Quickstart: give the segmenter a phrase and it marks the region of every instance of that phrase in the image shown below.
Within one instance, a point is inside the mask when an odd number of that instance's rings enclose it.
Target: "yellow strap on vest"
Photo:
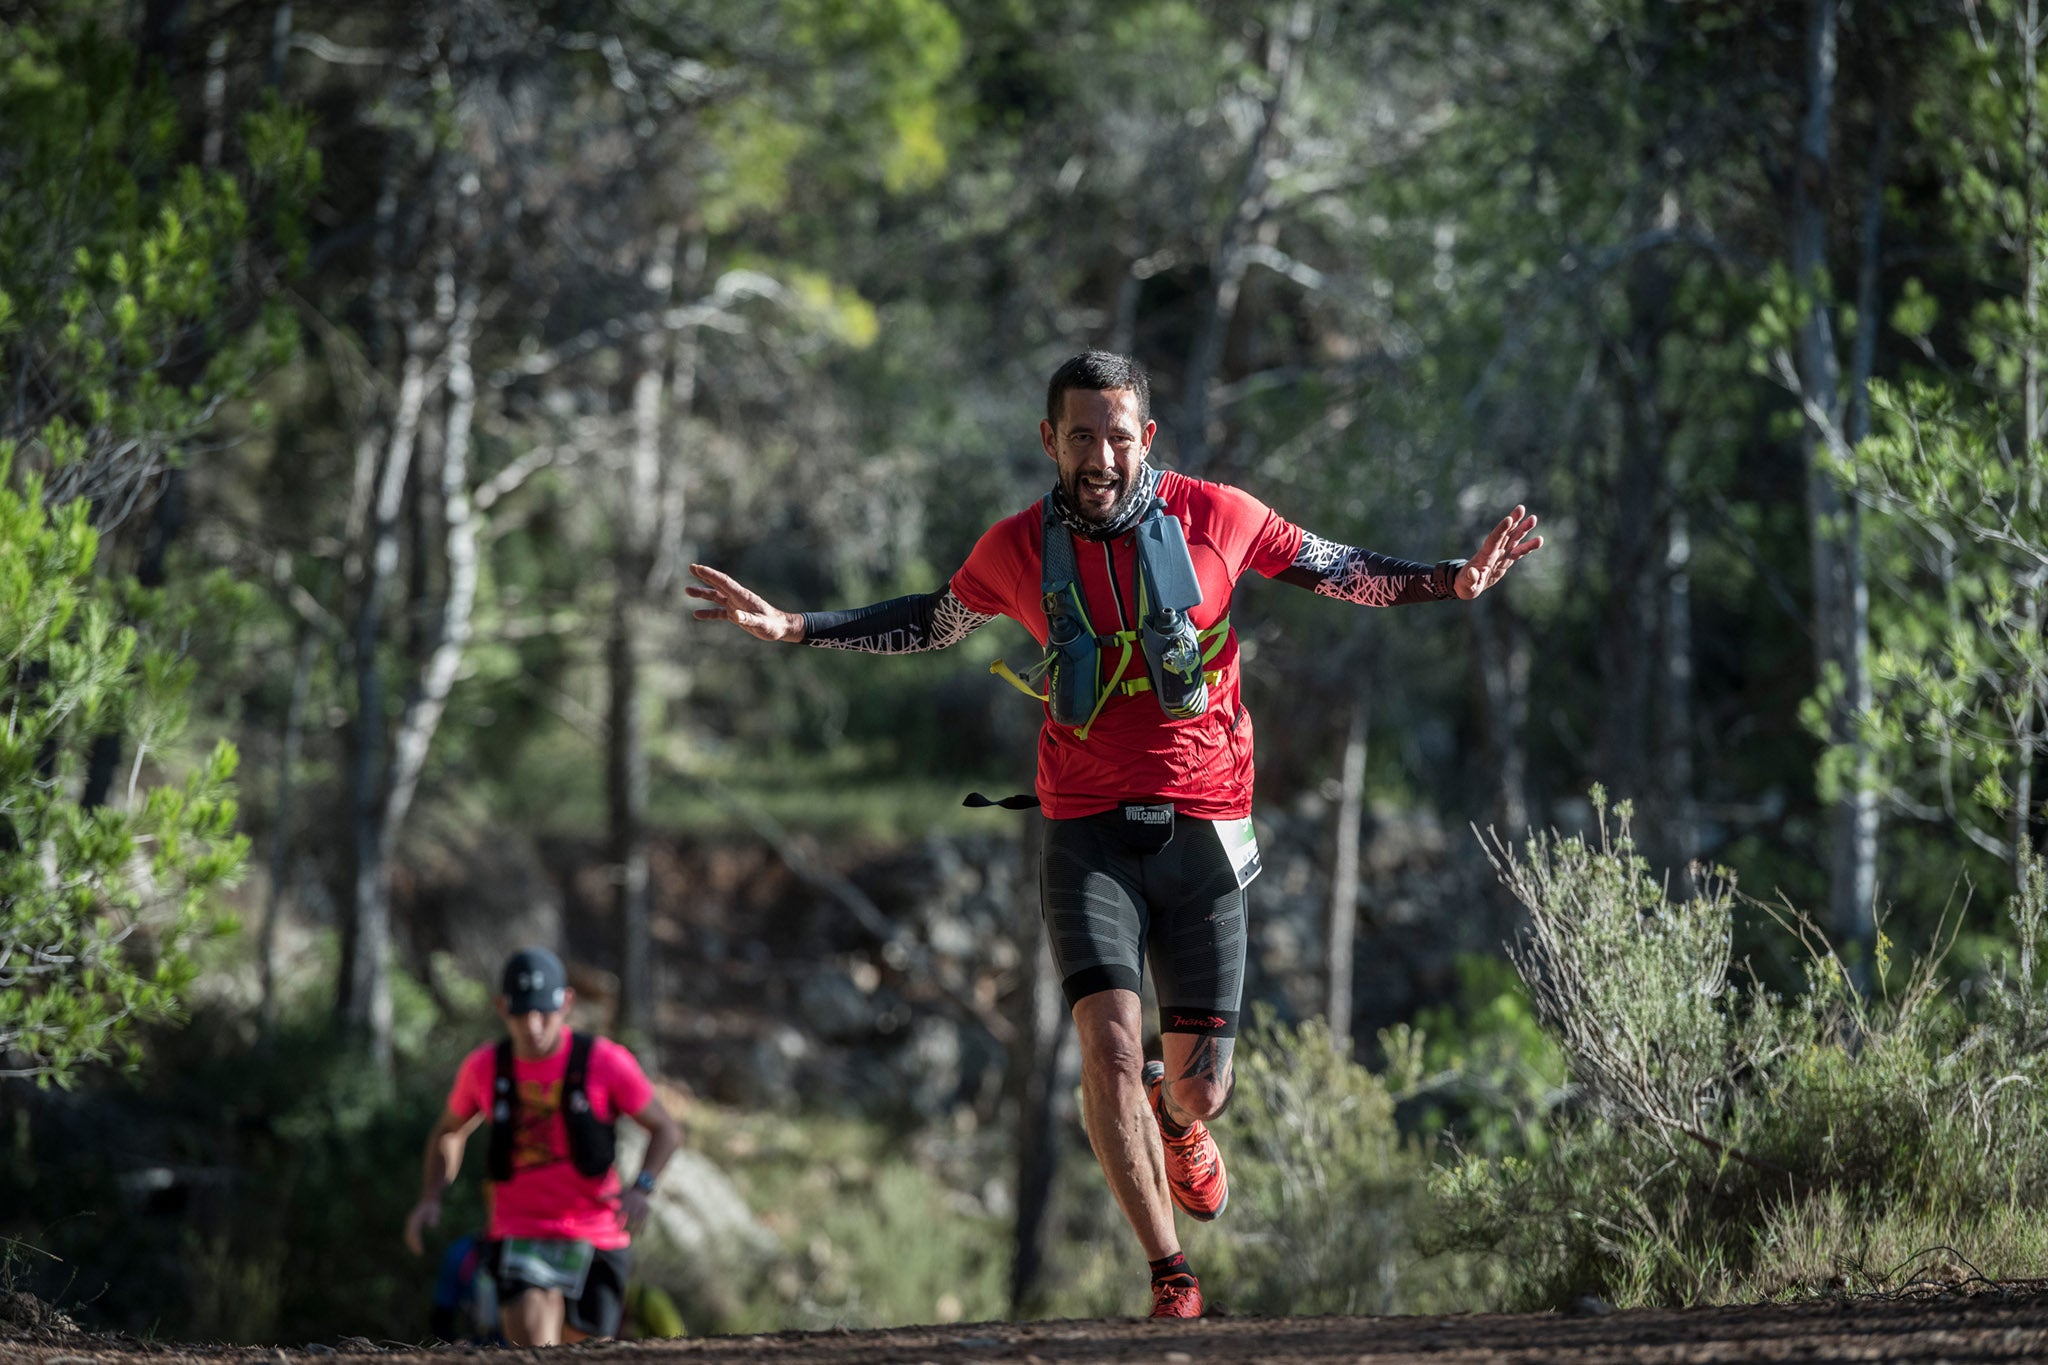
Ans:
[[[1074,731],[1076,740],[1085,741],[1094,722],[1101,712],[1109,696],[1119,691],[1119,682],[1127,669],[1135,652],[1134,645],[1137,636],[1132,632],[1119,632],[1115,638],[1125,645],[1114,672],[1103,688],[1096,704],[1086,721]]]
[[[1075,732],[1078,739],[1084,739],[1110,694],[1136,696],[1153,690],[1149,676],[1120,682],[1137,650],[1138,632],[1124,631],[1107,638],[1124,646],[1116,668],[1089,717]],[[1049,693],[1036,690],[1031,684],[1049,669],[1051,661],[1049,656],[1021,677],[1004,661],[998,660],[990,665],[990,673],[1004,680],[1028,697],[1043,703],[1049,700]],[[1202,663],[1211,662],[1220,652],[1229,634],[1231,618],[1227,615],[1197,635],[1203,644]],[[1204,682],[1211,687],[1219,684],[1223,672],[1219,670],[1204,670]]]
[[[998,660],[991,664],[989,671],[1008,682],[1025,695],[1041,702],[1049,701],[1049,692],[1036,691],[1014,672],[1005,661]],[[1042,676],[1046,666],[1043,664],[1031,670],[1033,677]]]
[[[1152,691],[1152,684],[1149,676],[1120,684],[1116,690],[1123,695],[1132,696]],[[1212,687],[1218,685],[1222,676],[1222,670],[1205,670],[1203,675],[1205,683]]]

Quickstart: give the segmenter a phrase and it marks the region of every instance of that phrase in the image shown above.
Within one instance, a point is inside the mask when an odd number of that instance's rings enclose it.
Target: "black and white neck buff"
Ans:
[[[1100,541],[1113,539],[1134,529],[1150,507],[1156,493],[1160,471],[1147,462],[1139,466],[1135,480],[1115,509],[1110,520],[1098,523],[1086,520],[1072,505],[1062,484],[1056,481],[1051,494],[1054,513],[1062,523],[1075,534],[1087,539]]]

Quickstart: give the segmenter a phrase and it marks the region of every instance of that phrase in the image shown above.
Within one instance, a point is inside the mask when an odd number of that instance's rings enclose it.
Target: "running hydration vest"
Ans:
[[[1045,678],[1045,691],[1037,691],[1000,661],[990,669],[1033,697],[1046,702],[1056,724],[1074,729],[1083,740],[1110,695],[1153,691],[1167,717],[1178,720],[1201,715],[1208,707],[1208,688],[1219,676],[1203,669],[1221,649],[1230,627],[1227,615],[1206,630],[1197,630],[1187,612],[1201,602],[1201,591],[1180,521],[1168,511],[1165,500],[1156,496],[1135,531],[1134,573],[1137,628],[1098,635],[1091,623],[1082,596],[1071,531],[1057,518],[1050,494],[1041,504],[1042,532],[1041,592],[1048,630],[1046,654],[1027,676]],[[1127,679],[1135,653],[1144,659],[1145,676]],[[1108,678],[1104,680],[1105,653],[1120,651]]]
[[[571,1161],[578,1173],[591,1178],[601,1177],[612,1167],[616,1153],[616,1134],[613,1124],[598,1120],[588,1098],[589,1061],[595,1038],[572,1032],[569,1037],[569,1056],[562,1084],[561,1110],[567,1133]],[[518,1120],[518,1087],[514,1071],[514,1052],[509,1037],[497,1044],[488,1156],[488,1177],[499,1183],[512,1179],[514,1142]]]

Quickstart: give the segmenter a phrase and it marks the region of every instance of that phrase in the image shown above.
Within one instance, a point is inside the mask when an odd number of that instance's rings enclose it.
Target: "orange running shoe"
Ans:
[[[1228,1181],[1220,1151],[1203,1121],[1192,1121],[1181,1136],[1169,1136],[1163,1105],[1164,1062],[1146,1061],[1141,1076],[1161,1132],[1169,1190],[1174,1203],[1196,1220],[1211,1221],[1223,1212],[1228,1200]]]
[[[1191,1274],[1179,1273],[1154,1281],[1152,1285],[1154,1304],[1149,1316],[1154,1319],[1167,1318],[1200,1318],[1203,1314],[1204,1304],[1198,1280]]]

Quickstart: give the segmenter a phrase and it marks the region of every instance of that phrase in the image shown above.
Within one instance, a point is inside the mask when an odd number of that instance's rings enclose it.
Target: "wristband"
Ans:
[[[1432,595],[1440,599],[1455,596],[1455,583],[1457,575],[1469,562],[1465,559],[1437,560],[1427,586]]]
[[[633,1188],[641,1192],[650,1194],[654,1191],[656,1184],[655,1176],[650,1172],[643,1170],[636,1178],[633,1183]]]

